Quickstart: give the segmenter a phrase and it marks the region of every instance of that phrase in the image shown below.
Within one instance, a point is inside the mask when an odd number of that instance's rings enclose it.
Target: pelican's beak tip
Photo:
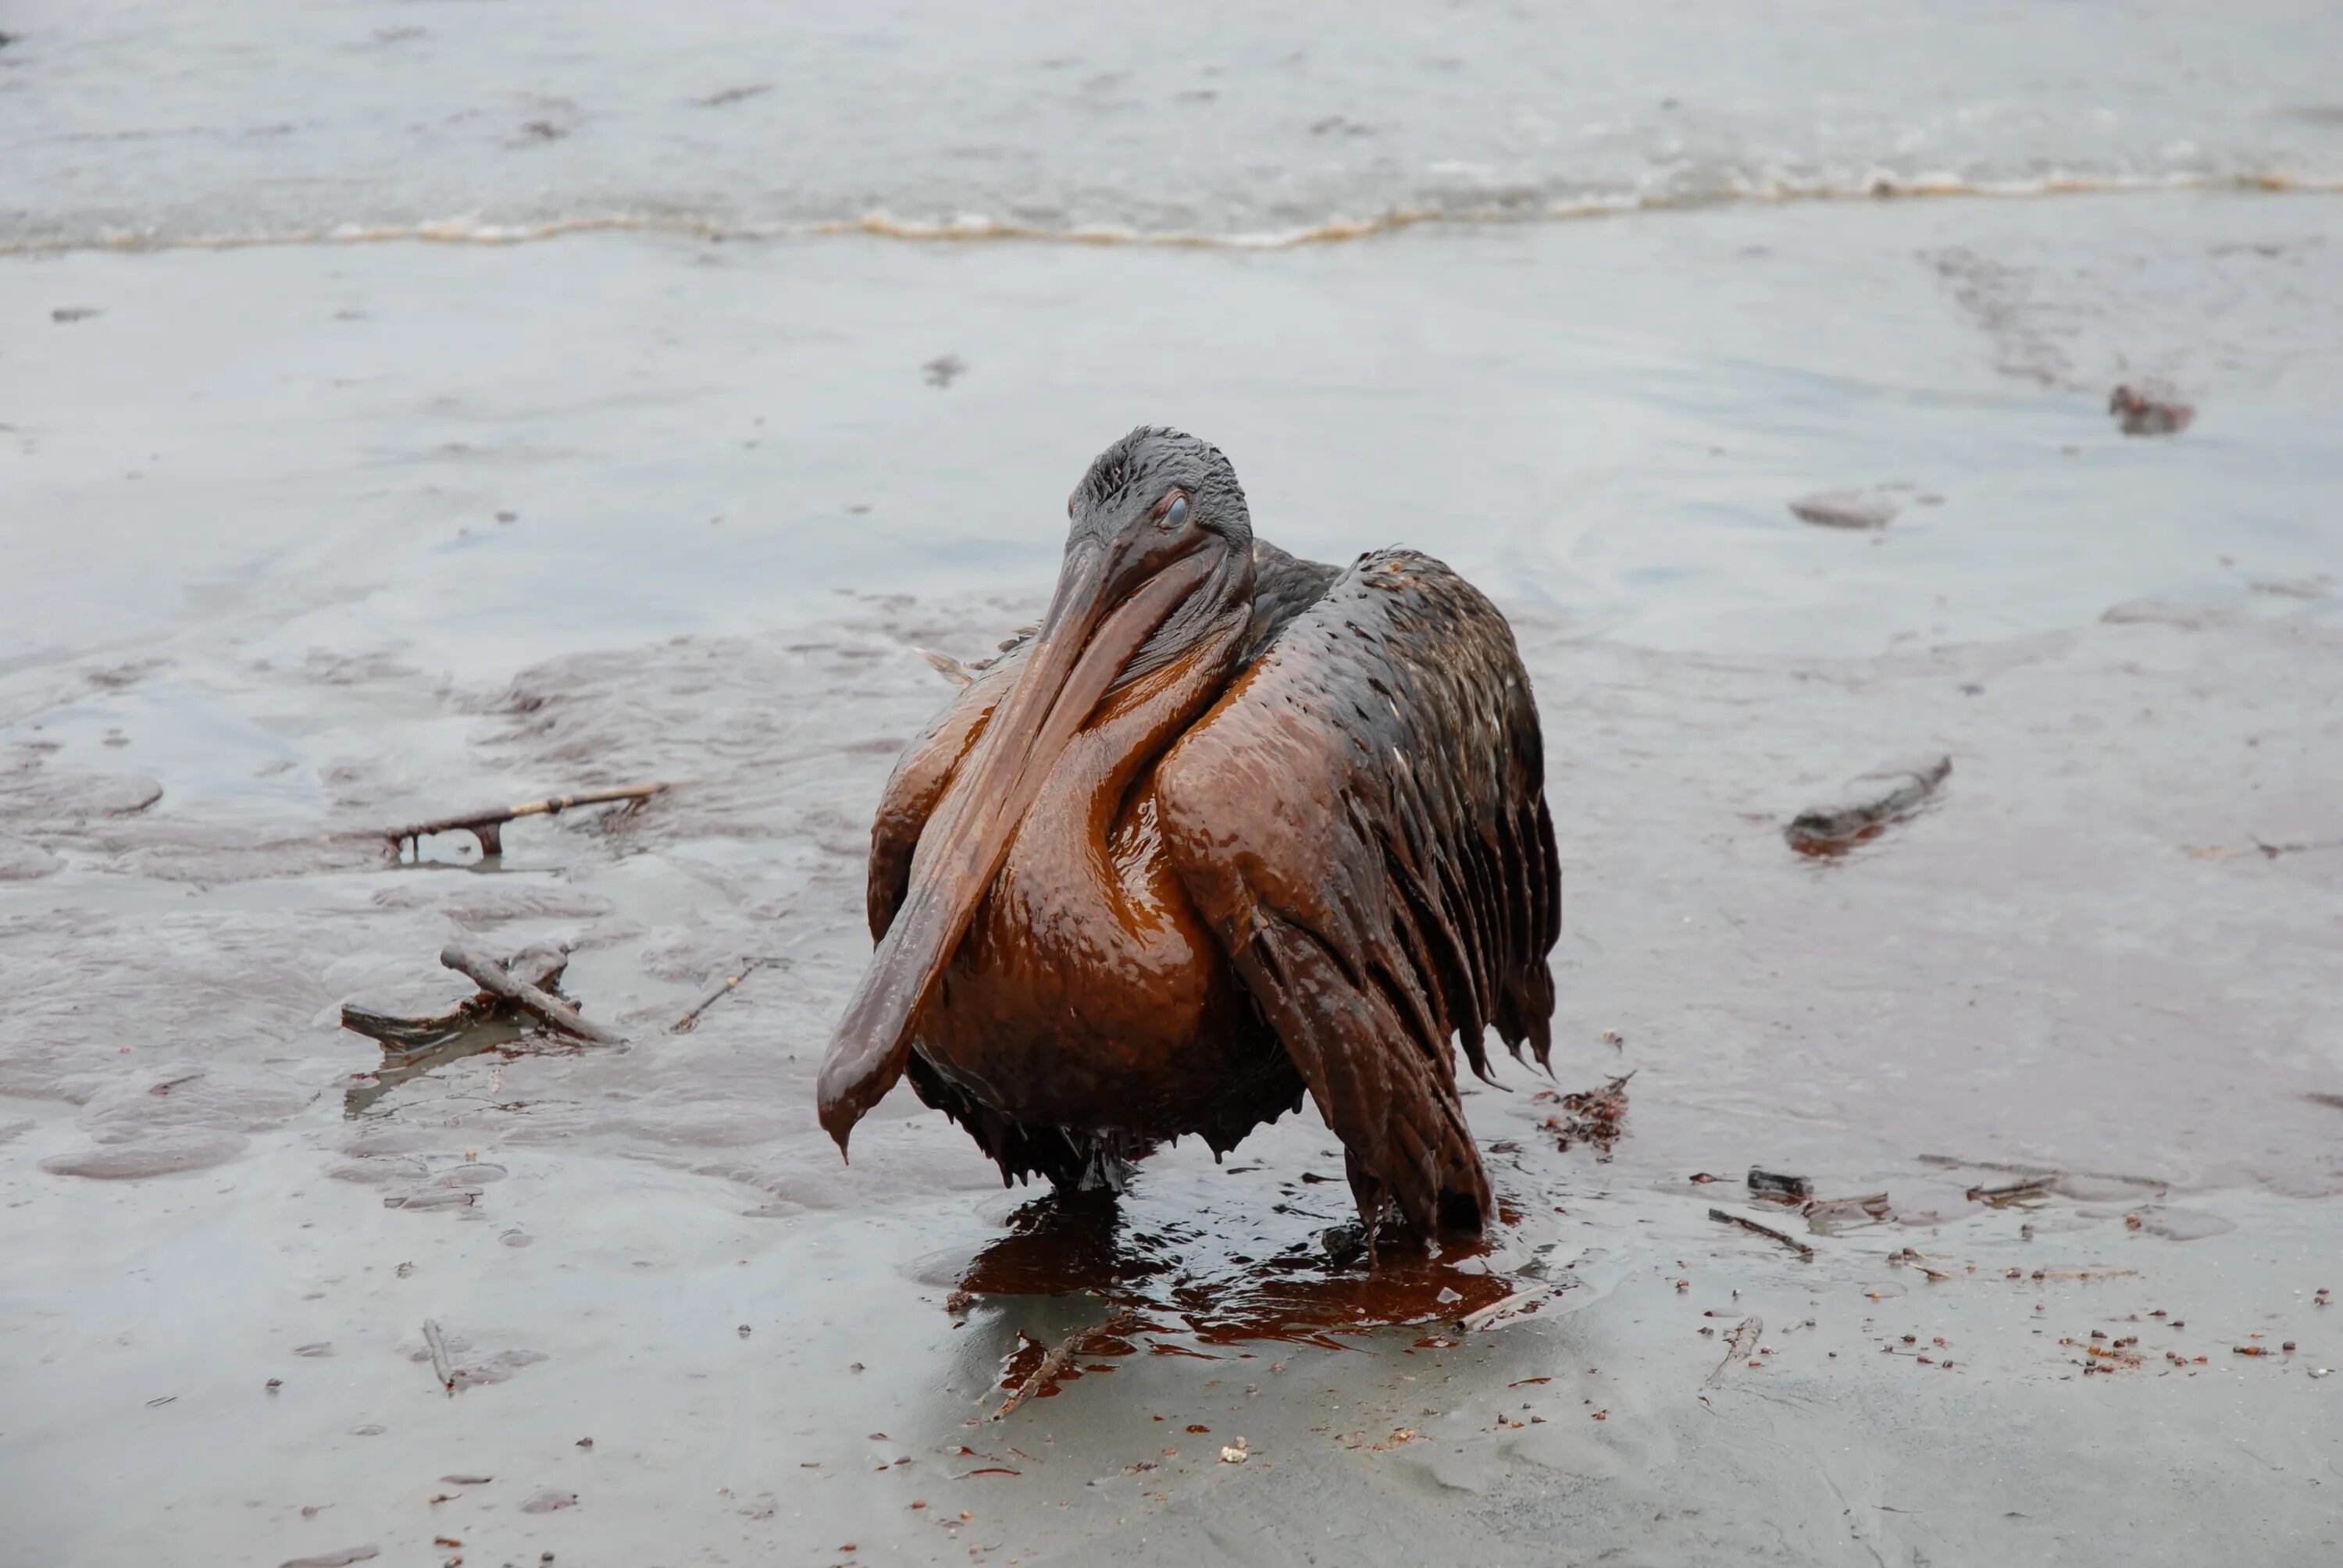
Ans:
[[[823,1128],[831,1137],[840,1150],[842,1161],[850,1163],[849,1142],[854,1126],[859,1119],[850,1106],[840,1102],[833,1102],[825,1098],[819,1107],[819,1119]]]

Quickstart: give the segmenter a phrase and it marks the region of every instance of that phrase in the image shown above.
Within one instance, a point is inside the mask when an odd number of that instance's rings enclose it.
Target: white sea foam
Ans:
[[[1013,241],[1079,245],[1272,251],[1367,238],[1430,224],[1480,225],[1566,222],[1728,204],[1782,204],[1947,198],[2016,200],[2066,196],[2110,196],[2184,191],[2250,191],[2315,197],[2343,196],[2343,176],[2310,178],[2282,172],[2217,177],[2198,175],[2115,176],[2060,172],[2037,177],[1972,180],[1944,172],[1905,176],[1875,168],[1851,181],[1737,178],[1713,191],[1589,194],[1537,206],[1456,203],[1347,216],[1288,227],[1220,232],[1096,224],[1065,226],[1013,221],[969,213],[933,222],[876,209],[858,216],[793,223],[741,221],[666,214],[609,212],[533,221],[506,221],[468,214],[406,222],[346,222],[324,228],[296,226],[218,232],[181,232],[164,225],[0,240],[0,256],[100,250],[231,250],[270,246],[419,243],[492,246],[519,245],[588,234],[638,233],[734,242],[856,235],[923,243]]]

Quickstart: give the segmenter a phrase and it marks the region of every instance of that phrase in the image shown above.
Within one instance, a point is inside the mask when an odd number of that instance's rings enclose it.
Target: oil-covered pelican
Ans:
[[[1559,876],[1533,695],[1507,623],[1484,597],[1437,560],[1408,550],[1374,551],[1342,569],[1298,559],[1253,537],[1243,491],[1221,451],[1184,433],[1142,427],[1104,450],[1072,493],[1061,575],[1039,629],[982,669],[897,764],[874,823],[867,910],[878,949],[835,1033],[819,1079],[820,1118],[840,1144],[900,1077],[965,1128],[1010,1179],[1042,1173],[1062,1187],[1119,1183],[1123,1163],[1161,1141],[1196,1132],[1218,1153],[1311,1096],[1345,1149],[1347,1176],[1370,1237],[1389,1201],[1419,1235],[1477,1231],[1492,1210],[1490,1190],[1458,1100],[1451,1037],[1485,1080],[1484,1028],[1546,1062],[1554,990],[1545,959],[1560,930]]]

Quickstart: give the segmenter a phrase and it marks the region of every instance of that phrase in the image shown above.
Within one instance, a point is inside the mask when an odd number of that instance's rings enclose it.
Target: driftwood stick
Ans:
[[[695,1028],[699,1017],[710,1007],[738,988],[749,974],[759,969],[785,963],[787,960],[775,957],[763,957],[744,960],[739,970],[707,994],[669,1029],[671,1033],[686,1033]]]
[[[422,1332],[430,1354],[434,1372],[445,1390],[452,1393],[455,1388],[456,1372],[450,1362],[440,1327],[436,1320],[427,1319],[422,1323]]]
[[[578,807],[617,802],[639,802],[676,787],[672,781],[588,790],[507,807],[488,809],[384,830],[383,835],[397,851],[412,846],[419,855],[419,838],[439,833],[461,830],[472,832],[478,841],[484,857],[501,855],[501,825],[517,819],[538,815],[554,815]]]
[[[1708,1212],[1713,1221],[1732,1224],[1776,1241],[1794,1251],[1805,1260],[1811,1261],[1814,1256],[1814,1248],[1791,1236],[1755,1221],[1713,1207]]]
[[[483,990],[443,1014],[430,1017],[405,1017],[381,1013],[358,1004],[345,1004],[341,1016],[342,1027],[377,1040],[387,1050],[407,1052],[427,1049],[490,1017],[507,1004],[499,998]],[[549,945],[537,945],[523,950],[506,965],[516,982],[541,989],[556,986],[567,965],[568,950]]]
[[[1121,1332],[1135,1322],[1135,1314],[1125,1311],[1099,1324],[1074,1332],[1050,1350],[1032,1372],[991,1415],[995,1422],[1002,1420],[1061,1375],[1081,1352],[1082,1345],[1097,1335]]]
[[[620,1037],[584,1019],[573,1006],[537,986],[525,982],[491,958],[458,944],[450,944],[443,949],[440,959],[444,965],[473,980],[487,993],[524,1011],[559,1031],[596,1043],[618,1044]]]
[[[566,969],[569,953],[567,948],[550,944],[538,944],[524,950],[505,963],[508,972],[519,983],[548,990],[558,984]]]

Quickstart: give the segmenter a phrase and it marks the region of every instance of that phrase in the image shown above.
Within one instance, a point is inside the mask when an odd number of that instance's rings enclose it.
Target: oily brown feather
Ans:
[[[976,678],[957,691],[923,734],[907,748],[887,784],[873,825],[867,885],[867,917],[874,941],[882,939],[907,895],[913,863],[927,822],[960,769],[973,757],[994,711],[1014,684],[1027,650],[1028,628],[1003,642],[995,658],[969,666]],[[1061,1188],[1119,1186],[1126,1164],[1148,1152],[1149,1142],[1127,1134],[1026,1123],[975,1098],[940,1071],[915,1045],[903,1071],[920,1100],[961,1126],[1001,1169],[1005,1184],[1041,1175]],[[1255,594],[1247,664],[1340,575],[1335,568],[1296,558],[1266,541],[1254,541]],[[1256,1125],[1299,1106],[1302,1090],[1291,1065],[1273,1052],[1252,1079],[1228,1083],[1225,1102],[1191,1128],[1218,1152],[1232,1149]]]
[[[1485,598],[1438,561],[1411,551],[1365,555],[1282,629],[1262,655],[1166,756],[1155,779],[1166,852],[1345,1147],[1362,1216],[1371,1223],[1388,1195],[1419,1232],[1475,1228],[1492,1211],[1489,1190],[1457,1096],[1450,1038],[1457,1035],[1476,1074],[1489,1077],[1482,1035],[1493,1025],[1518,1060],[1525,1042],[1545,1065],[1554,990],[1544,960],[1560,931],[1560,872],[1543,786],[1542,740],[1534,704],[1508,626]]]

